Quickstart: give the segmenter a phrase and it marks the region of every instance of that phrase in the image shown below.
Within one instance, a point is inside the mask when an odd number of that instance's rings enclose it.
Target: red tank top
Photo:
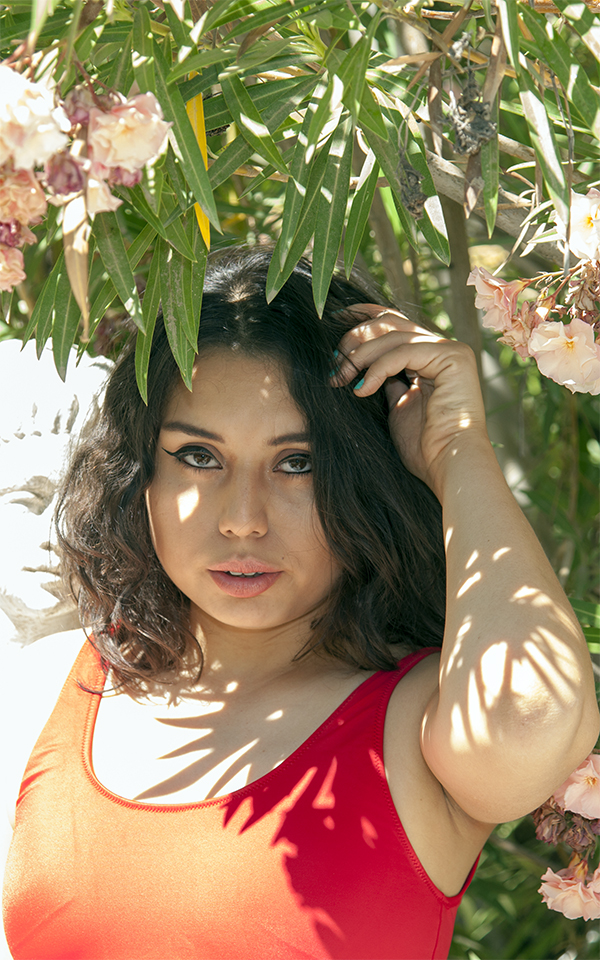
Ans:
[[[83,691],[76,681],[98,690],[104,680],[95,652],[85,644],[29,760],[21,786],[4,887],[6,937],[15,960],[281,960],[337,958],[341,960],[447,958],[456,910],[475,868],[458,896],[446,897],[429,879],[406,837],[388,790],[382,759],[384,719],[389,698],[398,681],[431,649],[404,657],[396,671],[376,673],[365,680],[286,761],[247,787],[214,799],[179,805],[154,805],[122,799],[104,788],[95,778],[91,763],[92,734],[100,697]]]

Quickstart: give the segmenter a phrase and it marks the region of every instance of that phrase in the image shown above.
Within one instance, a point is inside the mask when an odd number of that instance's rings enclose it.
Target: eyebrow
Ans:
[[[209,440],[219,443],[226,443],[225,439],[221,436],[205,429],[182,421],[169,421],[162,425],[163,430],[174,432],[179,432],[191,436]],[[279,446],[289,443],[308,443],[310,439],[308,432],[294,432],[281,435],[271,438],[268,442],[268,446]]]

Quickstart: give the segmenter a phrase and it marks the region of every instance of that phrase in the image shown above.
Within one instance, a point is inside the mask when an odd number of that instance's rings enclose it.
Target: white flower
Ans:
[[[100,163],[107,167],[119,167],[130,172],[140,169],[159,154],[165,145],[167,133],[171,124],[164,121],[160,105],[152,93],[138,95],[114,106],[107,113],[95,107],[89,111],[88,143],[95,163]]]
[[[31,169],[37,164],[43,164],[55,153],[63,149],[67,142],[66,132],[70,130],[70,122],[61,107],[55,107],[53,92],[42,83],[33,83],[9,67],[0,64],[0,165],[12,159],[16,169]]]
[[[569,246],[572,253],[580,259],[593,260],[600,259],[600,191],[592,187],[585,196],[571,191],[571,219]],[[566,223],[556,214],[557,231],[560,237],[566,242]]]
[[[535,329],[529,342],[529,354],[534,357],[542,374],[565,386],[572,392],[583,392],[595,395],[600,394],[600,344],[595,343],[593,328],[582,320],[575,317],[567,327],[561,322],[542,322]]]
[[[108,186],[105,181],[89,177],[87,183],[87,192],[86,196],[88,213],[92,214],[115,211],[121,205],[123,201],[112,194]]]

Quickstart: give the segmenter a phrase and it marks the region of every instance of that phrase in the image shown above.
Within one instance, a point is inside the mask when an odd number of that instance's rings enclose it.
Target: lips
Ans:
[[[282,571],[260,561],[250,558],[245,558],[241,560],[231,560],[213,565],[209,570],[210,575],[215,583],[222,591],[231,596],[241,598],[250,598],[260,595],[270,588],[280,576]]]

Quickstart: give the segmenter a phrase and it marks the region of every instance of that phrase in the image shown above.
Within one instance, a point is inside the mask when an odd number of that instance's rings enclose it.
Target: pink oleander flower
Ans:
[[[587,871],[587,864],[583,861],[578,866],[583,869],[569,867],[556,873],[549,868],[541,878],[543,882],[538,892],[542,893],[543,902],[547,904],[550,909],[561,913],[571,920],[581,917],[585,920],[596,919],[600,918],[600,868],[597,869],[588,883],[584,882]]]
[[[23,255],[19,249],[0,244],[0,290],[6,291],[10,291],[19,283],[23,282],[26,278]]]
[[[119,167],[130,173],[140,169],[147,163],[155,158],[163,149],[170,124],[164,121],[160,105],[152,93],[146,93],[135,96],[129,100],[118,103],[106,112],[94,107],[89,110],[88,144],[93,160],[107,167]]]
[[[476,307],[485,311],[482,323],[484,327],[490,328],[503,333],[510,329],[512,319],[516,312],[518,294],[528,285],[526,281],[516,280],[509,283],[491,275],[485,268],[475,267],[471,272],[467,281],[467,285],[475,285],[477,293],[475,303]]]
[[[142,179],[142,170],[140,169],[131,172],[121,167],[116,167],[110,169],[109,176],[109,183],[112,185],[122,185],[126,187],[133,187],[140,183]]]
[[[47,206],[45,195],[33,173],[28,170],[9,171],[5,168],[0,168],[0,221],[5,222],[16,220],[23,224],[39,222],[45,213]]]
[[[525,301],[519,310],[513,317],[510,325],[504,332],[503,336],[499,338],[499,341],[509,346],[524,359],[529,357],[529,343],[533,330],[546,319],[549,309],[550,301],[544,300]]]
[[[595,342],[593,328],[580,319],[575,318],[567,326],[560,322],[541,322],[533,332],[529,344],[529,355],[534,357],[542,374],[565,386],[572,392],[583,392],[595,395],[600,394],[600,344]]]
[[[592,820],[600,818],[600,754],[590,754],[553,794],[554,799],[562,808],[584,816]]]
[[[92,214],[115,211],[121,205],[123,201],[111,193],[108,186],[105,181],[89,177],[87,183],[87,191],[86,196],[88,213]]]
[[[86,180],[81,161],[66,152],[61,152],[51,157],[45,166],[45,173],[46,183],[54,195],[61,196],[66,196],[84,189]]]
[[[571,191],[569,250],[577,257],[586,260],[593,260],[600,259],[600,191],[592,187],[585,196]],[[555,217],[559,236],[566,242],[566,224],[556,213]]]
[[[25,225],[16,220],[12,220],[8,222],[0,222],[0,243],[10,247],[18,247],[36,242],[35,234]]]
[[[64,148],[67,142],[66,134],[70,129],[71,124],[61,107],[55,106],[53,92],[42,83],[33,83],[6,65],[0,64],[0,88],[2,92],[0,99],[0,165],[12,160],[16,169],[30,170],[37,164],[43,164],[56,152]]]

